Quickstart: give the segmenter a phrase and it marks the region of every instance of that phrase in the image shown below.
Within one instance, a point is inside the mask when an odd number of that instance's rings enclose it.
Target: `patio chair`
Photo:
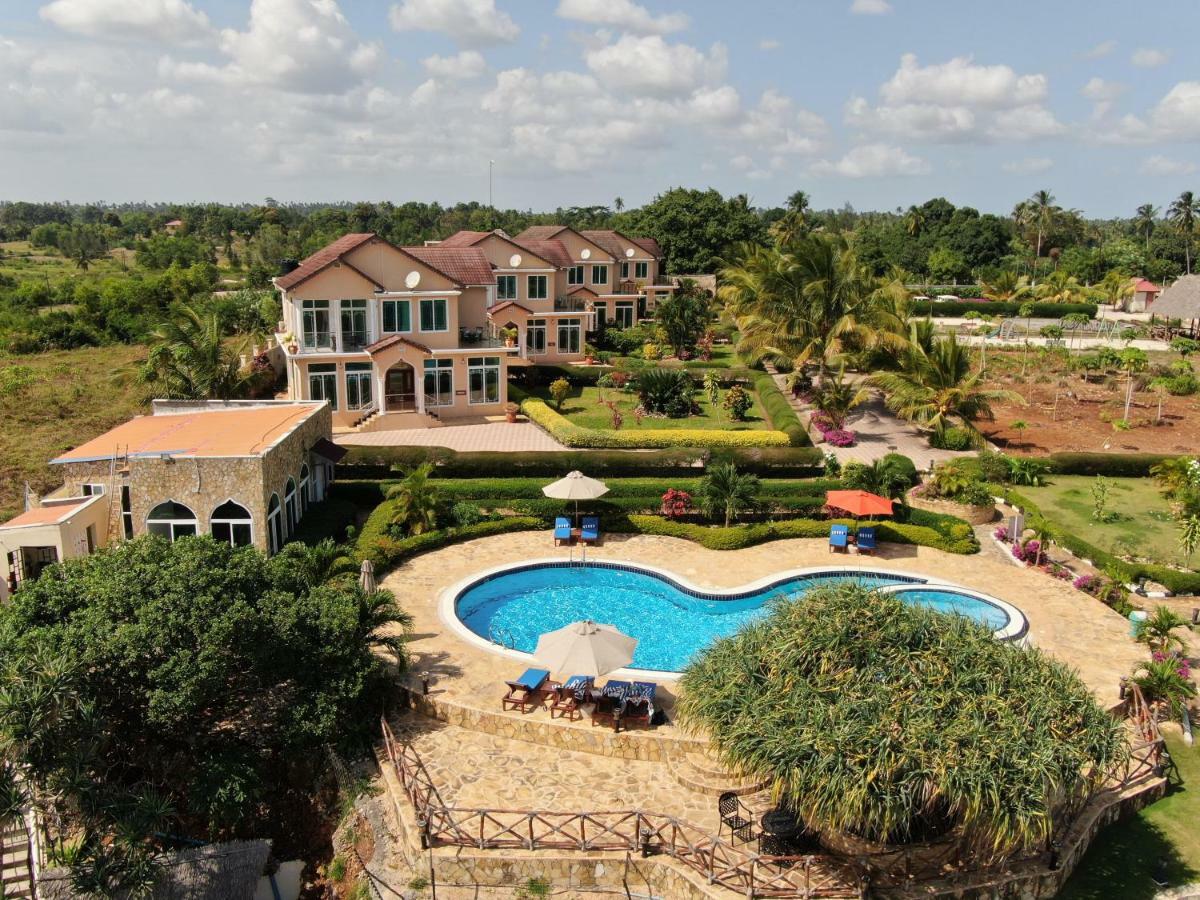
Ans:
[[[657,684],[648,682],[634,682],[630,694],[626,699],[621,718],[626,725],[639,724],[649,727],[654,714],[654,702]]]
[[[569,517],[561,516],[555,518],[554,533],[554,538],[556,547],[563,542],[570,544],[572,540],[572,529]]]
[[[597,543],[599,538],[599,516],[583,516],[582,519],[580,539],[582,543]]]
[[[558,689],[550,710],[551,719],[557,715],[565,717],[572,721],[582,717],[581,707],[584,703],[589,702],[593,680],[591,676],[573,675]]]
[[[731,832],[731,842],[735,844],[739,840],[744,843],[749,843],[754,840],[753,825],[749,810],[744,806],[735,792],[729,791],[720,795],[718,799],[718,810],[720,818],[718,833],[719,839],[721,828],[728,827]]]
[[[842,524],[835,524],[831,526],[829,537],[829,551],[833,552],[840,550],[843,552],[847,552],[849,541],[849,526]]]
[[[531,668],[526,670],[516,681],[507,681],[508,692],[502,699],[502,710],[518,709],[523,713],[533,707],[540,706],[546,695],[546,690],[545,686],[550,674],[548,670]]]
[[[629,682],[621,681],[609,681],[600,690],[599,695],[596,699],[591,718],[592,725],[601,724],[611,724],[615,731],[619,731],[625,702],[631,691],[632,686]]]
[[[877,548],[876,539],[876,528],[873,526],[859,528],[856,535],[856,545],[860,554],[865,553],[874,554]]]

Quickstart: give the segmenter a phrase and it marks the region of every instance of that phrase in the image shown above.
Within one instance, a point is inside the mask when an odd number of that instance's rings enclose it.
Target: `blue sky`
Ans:
[[[1127,215],[1143,201],[1159,205],[1200,184],[1200,68],[1189,46],[1200,25],[1197,0],[978,3],[937,0],[818,0],[666,3],[648,0],[24,0],[0,7],[0,198],[40,200],[441,200],[486,199],[488,159],[495,159],[497,205],[535,208],[612,202],[617,195],[633,206],[676,184],[748,193],[758,205],[776,205],[797,188],[810,192],[815,205],[889,209],[937,196],[1001,213],[1037,188],[1051,188],[1061,203],[1095,215]]]

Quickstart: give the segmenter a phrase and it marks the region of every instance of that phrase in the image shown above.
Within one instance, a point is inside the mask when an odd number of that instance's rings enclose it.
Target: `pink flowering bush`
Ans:
[[[836,447],[846,447],[853,446],[856,441],[856,434],[853,430],[844,428],[836,428],[831,420],[825,413],[818,411],[811,415],[810,422],[822,435],[826,443]]]
[[[661,513],[668,518],[679,518],[688,514],[692,507],[692,499],[690,494],[685,491],[669,488],[661,498]]]
[[[1094,594],[1099,586],[1100,580],[1095,575],[1089,574],[1084,574],[1075,578],[1073,582],[1073,587],[1085,593]]]
[[[1041,549],[1041,543],[1036,539],[1031,539],[1023,544],[1019,541],[1014,541],[1011,550],[1013,556],[1019,561],[1026,563],[1032,563],[1037,559]]]
[[[997,540],[1003,542],[1008,542],[1009,538],[1009,535],[1007,526],[1001,525],[993,532],[993,537]]]

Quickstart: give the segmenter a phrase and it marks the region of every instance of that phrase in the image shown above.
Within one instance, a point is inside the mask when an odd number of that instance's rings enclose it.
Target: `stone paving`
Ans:
[[[449,425],[433,428],[355,432],[340,434],[335,437],[337,443],[348,446],[437,446],[463,452],[485,451],[504,452],[557,451],[567,449],[535,424],[527,422],[490,422],[466,425]]]

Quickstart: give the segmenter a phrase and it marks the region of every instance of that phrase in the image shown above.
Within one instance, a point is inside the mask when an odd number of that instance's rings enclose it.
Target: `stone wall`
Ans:
[[[908,499],[910,505],[914,508],[945,515],[950,515],[960,518],[972,525],[986,524],[997,518],[997,512],[994,505],[984,506],[975,506],[958,503],[943,499],[933,499],[914,495],[910,493]]]

